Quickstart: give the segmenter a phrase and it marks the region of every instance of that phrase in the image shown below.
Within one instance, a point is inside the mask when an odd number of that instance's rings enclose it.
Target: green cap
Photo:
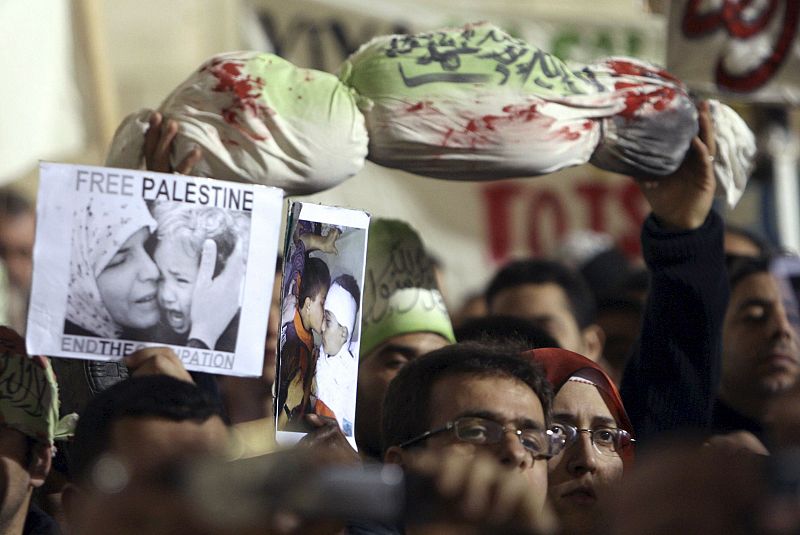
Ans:
[[[363,301],[361,355],[365,356],[381,343],[394,336],[420,332],[428,332],[438,334],[451,342],[455,341],[452,325],[441,294],[436,284],[433,266],[418,234],[406,223],[398,220],[376,219],[370,224]]]

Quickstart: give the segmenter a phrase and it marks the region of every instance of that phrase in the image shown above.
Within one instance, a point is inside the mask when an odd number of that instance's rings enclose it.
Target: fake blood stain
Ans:
[[[443,148],[463,148],[468,147],[472,149],[489,146],[501,142],[493,140],[494,136],[498,135],[512,124],[536,122],[536,128],[545,131],[552,129],[557,120],[539,112],[540,102],[522,105],[507,105],[502,108],[502,114],[487,114],[477,117],[465,117],[463,127],[458,128],[446,127],[438,145]],[[575,141],[579,139],[594,127],[593,121],[587,120],[578,126],[568,125],[557,129],[549,130],[553,138],[561,138],[567,141]],[[428,101],[411,102],[402,110],[409,114],[427,116],[442,116],[442,112],[434,107],[432,102]]]
[[[217,59],[200,69],[201,73],[205,71],[216,78],[217,84],[211,91],[229,94],[231,98],[231,104],[221,109],[221,114],[224,120],[255,141],[262,141],[269,139],[267,135],[254,132],[243,124],[241,118],[249,116],[255,118],[274,115],[275,111],[258,101],[266,82],[261,78],[242,74],[243,63],[236,61],[228,61]]]

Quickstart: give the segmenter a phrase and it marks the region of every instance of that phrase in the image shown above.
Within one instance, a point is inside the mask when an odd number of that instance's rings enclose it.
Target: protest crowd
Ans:
[[[338,76],[297,68],[277,56],[253,52],[222,54],[203,64],[157,108],[130,115],[119,127],[103,171],[77,171],[75,190],[90,188],[75,209],[62,277],[50,274],[44,252],[43,209],[11,188],[0,189],[0,253],[6,276],[0,334],[0,535],[167,534],[547,534],[800,533],[800,310],[774,263],[789,258],[776,244],[724,221],[717,197],[734,204],[744,189],[755,155],[753,135],[734,111],[715,100],[696,98],[672,75],[642,61],[616,58],[575,70],[491,26],[477,25],[438,33],[379,37],[355,52]],[[640,230],[641,259],[630,259],[612,246],[578,264],[558,255],[511,259],[485,275],[488,285],[459,309],[447,310],[437,274],[452,260],[425,247],[426,228],[373,213],[368,224],[309,218],[305,202],[290,213],[284,248],[263,253],[271,262],[252,269],[262,196],[226,186],[231,181],[278,187],[293,197],[330,188],[356,173],[365,160],[448,181],[542,175],[584,162],[630,176],[650,206]],[[58,316],[61,355],[32,354],[47,313]],[[241,304],[255,275],[266,294],[259,318]],[[477,126],[453,130],[471,107],[484,117],[480,143],[468,141]],[[30,298],[44,284],[63,285],[66,305]],[[258,356],[255,373],[240,372],[237,361],[244,349]],[[524,81],[514,60],[533,57]],[[461,41],[463,58],[442,50]],[[211,182],[170,182],[197,175]],[[283,98],[291,85],[304,99]],[[110,168],[128,169],[117,182]]]

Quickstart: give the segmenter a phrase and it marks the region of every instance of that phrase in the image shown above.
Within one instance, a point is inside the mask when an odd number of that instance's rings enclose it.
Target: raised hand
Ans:
[[[194,167],[203,157],[202,151],[196,147],[173,169],[170,162],[170,156],[174,140],[178,132],[178,124],[173,120],[169,120],[164,123],[162,115],[154,110],[149,117],[149,127],[145,135],[144,146],[144,156],[147,170],[168,173],[191,174]]]
[[[639,182],[643,193],[648,201],[657,220],[666,228],[676,230],[691,230],[700,227],[706,219],[713,203],[716,184],[713,161],[716,150],[713,124],[707,102],[702,102],[698,108],[699,134],[694,139],[681,165],[672,175],[651,179],[640,179]]]

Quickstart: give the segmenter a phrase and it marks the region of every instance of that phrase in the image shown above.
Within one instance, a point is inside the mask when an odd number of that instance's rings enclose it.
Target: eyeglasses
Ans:
[[[563,436],[557,435],[552,430],[534,429],[518,429],[506,426],[494,421],[478,417],[463,417],[446,423],[443,427],[429,431],[402,443],[398,447],[405,448],[444,432],[453,431],[457,439],[463,442],[481,445],[496,444],[502,441],[505,434],[511,431],[515,434],[522,445],[536,460],[551,458],[562,450],[565,444]]]
[[[552,432],[563,440],[565,444],[565,448],[574,444],[577,440],[579,433],[588,433],[595,450],[599,453],[605,455],[618,455],[624,449],[630,446],[635,442],[630,433],[623,429],[602,427],[594,429],[582,429],[568,424],[558,423],[551,427]]]

